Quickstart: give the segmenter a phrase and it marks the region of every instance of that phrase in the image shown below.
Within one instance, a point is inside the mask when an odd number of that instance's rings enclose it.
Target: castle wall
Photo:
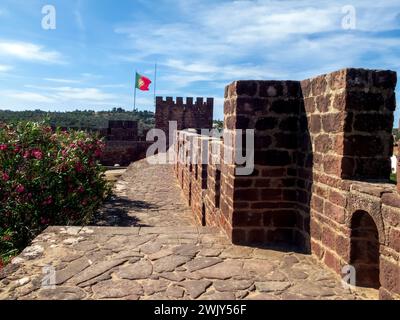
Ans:
[[[156,97],[155,128],[163,130],[166,135],[167,143],[169,140],[170,135],[169,130],[169,121],[175,121],[177,125],[177,130],[181,130],[189,128],[197,128],[210,129],[212,128],[213,114],[213,98],[207,98],[204,103],[204,99],[199,97],[194,101],[192,97],[188,97],[184,103],[183,98],[178,96],[174,102],[173,97],[167,97],[165,100],[161,97]],[[171,133],[172,136],[175,133]]]
[[[395,94],[396,76],[395,72],[358,69],[346,69],[302,81],[237,81],[227,86],[225,92],[224,115],[224,140],[201,136],[194,132],[178,131],[178,150],[185,150],[186,155],[197,149],[207,153],[209,160],[206,166],[178,164],[175,169],[199,224],[218,226],[234,243],[259,244],[270,246],[296,246],[300,250],[311,253],[342,277],[343,266],[352,265],[356,272],[356,284],[379,288],[381,299],[400,299],[400,198],[395,185],[389,183],[390,168],[393,140],[391,132],[395,107]],[[250,176],[239,176],[236,171],[241,165],[225,162],[228,156],[242,151],[227,142],[239,134],[238,129],[255,129],[254,157],[255,169]],[[208,142],[201,144],[192,142],[201,140]]]
[[[235,137],[238,129],[255,129],[254,154],[255,170],[251,176],[244,176],[238,175],[231,171],[227,173],[230,177],[229,182],[233,189],[232,200],[224,209],[229,209],[232,232],[231,238],[234,243],[269,243],[275,245],[282,243],[295,243],[299,235],[297,224],[299,218],[297,210],[296,175],[296,161],[298,145],[297,136],[299,114],[301,106],[301,95],[300,84],[295,81],[236,81],[227,87],[225,99],[225,106],[224,131]]]

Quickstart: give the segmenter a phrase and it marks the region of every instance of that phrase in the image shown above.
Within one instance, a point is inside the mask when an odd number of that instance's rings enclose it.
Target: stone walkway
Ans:
[[[310,255],[231,245],[223,234],[212,228],[194,226],[190,209],[186,204],[171,167],[167,165],[150,165],[144,160],[131,165],[116,184],[114,197],[107,203],[95,222],[96,226],[80,227],[50,227],[35,239],[32,244],[0,272],[0,299],[213,299],[364,299],[363,295],[344,288],[335,274],[316,262]]]
[[[0,277],[0,299],[210,299],[214,300],[229,299],[357,299],[356,295],[345,289],[331,272],[316,264],[310,256],[248,247],[231,246],[223,235],[208,227],[178,227],[136,227],[132,228],[114,227],[50,227],[33,242],[32,246],[27,248],[8,266]],[[55,288],[47,287],[46,275],[54,276]]]
[[[97,218],[95,224],[101,226],[161,226],[194,225],[191,211],[182,195],[181,189],[175,176],[171,165],[151,165],[144,159],[133,164],[125,171],[115,185],[114,195],[111,200],[106,203]]]

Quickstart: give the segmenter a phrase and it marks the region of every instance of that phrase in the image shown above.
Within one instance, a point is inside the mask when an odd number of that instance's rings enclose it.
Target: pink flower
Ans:
[[[102,151],[100,149],[96,149],[94,153],[94,154],[96,158],[100,158],[102,154]]]
[[[32,152],[33,157],[39,160],[41,160],[43,156],[42,151],[38,149],[33,149]]]
[[[7,149],[7,145],[5,144],[0,144],[0,151],[3,151]]]
[[[5,171],[2,175],[2,179],[5,181],[8,181],[9,180],[9,176]]]
[[[45,200],[44,200],[42,204],[44,205],[48,205],[52,204],[53,201],[52,196],[50,196]]]
[[[23,157],[26,158],[24,159],[29,158],[30,154],[30,152],[29,151],[25,151],[23,155]]]
[[[79,162],[75,164],[75,170],[78,172],[82,172],[83,171],[83,167],[81,163]]]
[[[83,193],[85,190],[83,186],[79,186],[78,191],[78,192]]]
[[[21,185],[19,185],[16,187],[16,191],[19,193],[23,193],[25,191],[25,187],[24,186],[20,184]]]
[[[45,225],[49,224],[50,220],[47,218],[42,217],[40,221],[42,225],[43,224]]]

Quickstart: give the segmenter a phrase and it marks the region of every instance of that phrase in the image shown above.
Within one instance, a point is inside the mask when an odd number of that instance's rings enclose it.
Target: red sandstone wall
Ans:
[[[156,97],[155,127],[164,131],[166,134],[167,141],[169,141],[169,121],[177,121],[177,130],[181,130],[189,128],[204,129],[212,129],[213,113],[213,98],[207,98],[205,103],[203,98],[196,98],[195,102],[191,97],[186,98],[186,103],[183,102],[183,98],[177,97],[175,102],[172,97],[167,97],[165,100],[161,97]]]
[[[234,137],[238,129],[255,128],[255,170],[251,176],[239,176],[235,174],[236,165],[223,163],[226,155],[238,151],[223,142],[207,137],[201,138],[208,141],[208,146],[219,144],[225,148],[215,154],[209,153],[209,159],[220,158],[222,163],[218,166],[211,161],[205,166],[178,164],[176,168],[178,177],[191,205],[199,223],[219,226],[236,243],[261,243],[265,245],[296,244],[305,251],[311,250],[313,255],[341,275],[343,266],[350,264],[356,268],[357,284],[378,287],[381,299],[400,299],[400,198],[392,184],[367,182],[371,179],[389,182],[392,139],[393,112],[395,108],[395,94],[396,76],[395,72],[357,69],[346,69],[300,82],[286,81],[237,81],[226,87],[224,110],[225,114],[224,127],[226,134]],[[188,155],[192,139],[199,135],[179,131],[179,149]],[[204,148],[196,143],[193,149]]]
[[[298,220],[302,219],[297,210],[296,171],[296,161],[298,145],[298,139],[297,135],[299,114],[301,107],[301,92],[299,83],[295,81],[237,81],[227,87],[225,99],[225,113],[224,130],[234,136],[237,129],[255,129],[254,159],[255,169],[252,176],[244,176],[234,175],[233,171],[228,172],[223,169],[223,177],[234,190],[232,195],[226,195],[226,183],[222,182],[223,199],[228,196],[232,201],[222,208],[223,212],[231,217],[231,235],[233,243],[267,243],[273,245],[288,243],[295,244],[302,234],[298,227]]]
[[[150,142],[142,141],[106,141],[106,147],[104,152],[101,158],[101,164],[108,166],[113,166],[116,164],[123,166],[128,166],[132,162],[140,160],[145,158],[147,149],[151,144]]]

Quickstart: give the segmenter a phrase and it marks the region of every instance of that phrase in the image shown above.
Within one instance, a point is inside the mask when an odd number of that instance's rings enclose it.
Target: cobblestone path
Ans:
[[[301,254],[230,245],[223,236],[211,228],[190,226],[180,227],[135,227],[131,228],[121,227],[50,227],[43,233],[10,264],[0,276],[0,299],[213,299],[354,299],[361,298],[342,287],[339,281],[332,273],[316,263],[310,256]],[[55,288],[47,287],[44,275],[52,270],[49,266],[55,269]]]
[[[195,226],[192,221],[190,209],[183,198],[171,167],[167,165],[150,165],[144,160],[132,164],[117,183],[113,199],[105,205],[94,226],[82,227],[50,227],[35,239],[33,243],[0,272],[0,299],[214,299],[266,299],[270,300],[291,299],[365,299],[362,293],[344,288],[335,274],[318,263],[311,256],[292,252],[276,251],[259,248],[231,245],[223,234],[212,228]]]
[[[115,184],[114,195],[111,200],[107,202],[94,223],[101,226],[161,226],[194,225],[191,212],[184,199],[171,165],[151,165],[145,159],[134,163],[130,166]]]

